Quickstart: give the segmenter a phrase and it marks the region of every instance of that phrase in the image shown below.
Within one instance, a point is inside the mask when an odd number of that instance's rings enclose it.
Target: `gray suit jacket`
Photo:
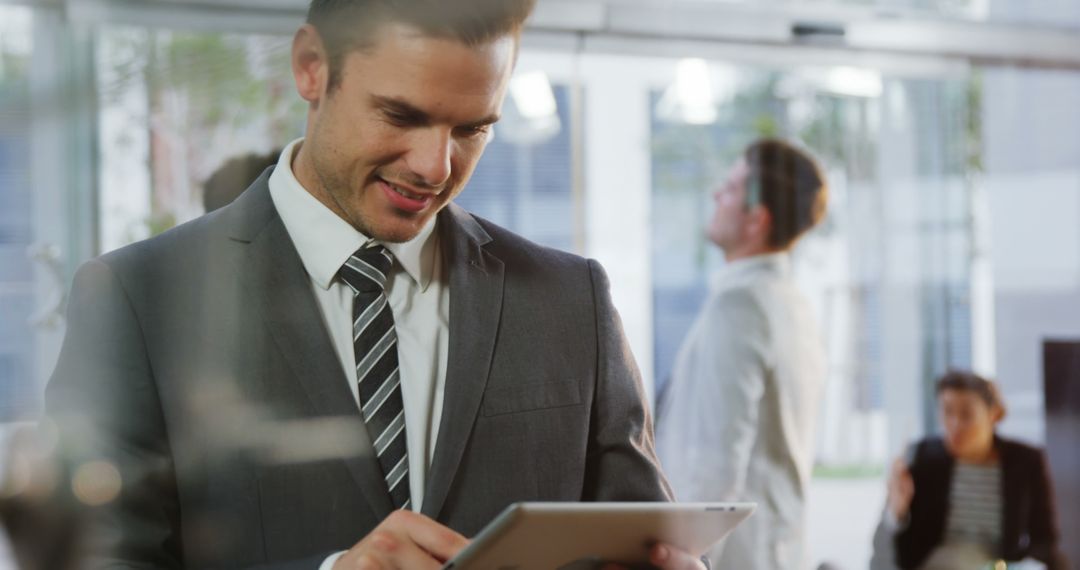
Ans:
[[[307,275],[268,194],[268,171],[232,205],[161,235],[87,262],[77,273],[70,302],[67,336],[46,396],[47,413],[59,423],[67,458],[73,468],[100,459],[117,468],[120,495],[93,510],[93,553],[108,566],[171,568],[315,568],[327,554],[352,546],[392,511],[376,458],[320,314]],[[451,205],[438,218],[450,286],[450,346],[443,411],[422,512],[468,536],[473,534],[514,501],[668,500],[670,494],[653,452],[652,430],[638,373],[609,297],[606,275],[596,262],[539,246]],[[108,499],[115,475],[99,468],[98,486],[90,485],[90,503]]]

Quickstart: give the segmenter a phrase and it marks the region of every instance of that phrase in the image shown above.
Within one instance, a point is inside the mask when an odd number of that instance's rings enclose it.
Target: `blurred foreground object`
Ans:
[[[37,430],[31,424],[22,424],[0,435],[0,524],[10,545],[12,560],[0,559],[0,567],[6,568],[9,563],[22,570],[63,570],[76,568],[82,541],[80,518],[72,507],[67,487],[62,484],[63,478],[54,461],[55,441],[54,431],[47,426]]]

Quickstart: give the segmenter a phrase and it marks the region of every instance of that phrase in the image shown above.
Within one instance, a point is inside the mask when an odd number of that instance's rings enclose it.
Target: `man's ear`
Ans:
[[[329,76],[329,58],[320,34],[316,28],[310,24],[303,24],[295,34],[292,46],[291,59],[292,69],[298,93],[305,100],[313,104],[317,104],[325,94]]]
[[[768,246],[772,225],[772,217],[767,207],[762,204],[758,204],[751,207],[747,214],[747,221],[746,228],[752,239],[764,246]]]

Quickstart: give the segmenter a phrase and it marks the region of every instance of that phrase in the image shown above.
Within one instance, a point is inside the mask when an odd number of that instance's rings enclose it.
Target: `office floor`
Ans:
[[[862,570],[867,569],[872,550],[872,536],[880,517],[885,499],[885,482],[877,478],[843,479],[828,479],[816,478],[811,481],[808,502],[808,559],[812,570],[824,562],[829,562],[841,570]]]

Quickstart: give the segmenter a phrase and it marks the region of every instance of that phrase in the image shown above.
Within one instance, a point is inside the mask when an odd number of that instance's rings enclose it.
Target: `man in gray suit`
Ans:
[[[79,500],[96,506],[92,554],[106,567],[437,568],[512,501],[664,501],[670,495],[652,448],[651,426],[638,374],[610,299],[605,273],[592,261],[538,246],[450,204],[469,178],[497,120],[518,47],[520,30],[535,0],[315,0],[293,42],[292,65],[298,92],[310,105],[307,133],[231,205],[170,232],[95,259],[79,269],[71,296],[68,334],[47,394],[47,412],[59,423]],[[700,568],[688,554],[657,544],[650,555],[663,568]]]

